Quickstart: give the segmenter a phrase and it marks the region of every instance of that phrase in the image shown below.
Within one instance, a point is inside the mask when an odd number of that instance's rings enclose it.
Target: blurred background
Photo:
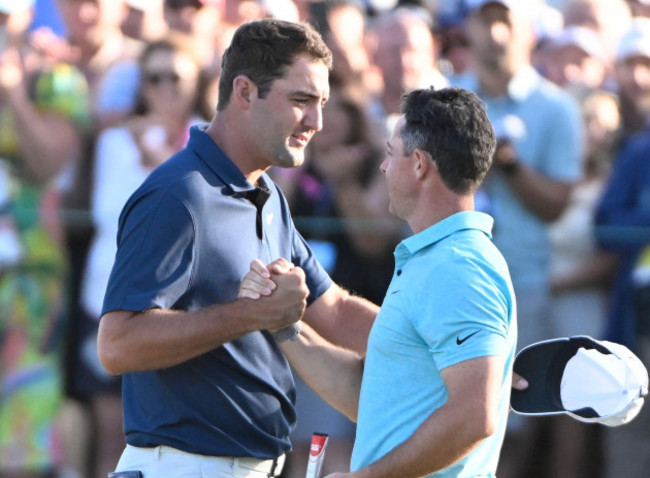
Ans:
[[[296,225],[335,281],[353,292],[380,304],[393,272],[393,249],[410,231],[388,214],[388,197],[380,170],[387,135],[399,115],[401,94],[414,88],[461,86],[475,90],[485,102],[499,142],[493,166],[477,198],[477,208],[495,217],[494,240],[510,264],[519,310],[519,348],[540,339],[584,334],[624,344],[650,364],[650,0],[532,0],[526,1],[429,0],[0,0],[0,478],[100,478],[112,471],[124,446],[119,378],[106,375],[97,358],[96,336],[103,295],[116,247],[117,220],[123,204],[149,173],[187,142],[189,126],[210,121],[216,109],[221,56],[236,28],[244,22],[267,17],[310,22],[320,31],[334,55],[330,99],[324,111],[324,128],[310,143],[303,168],[269,170],[288,198]],[[498,473],[499,478],[646,478],[650,467],[650,409],[648,405],[632,423],[617,429],[581,423],[565,416],[527,419],[511,414]],[[296,377],[298,421],[284,477],[304,477],[312,432],[330,434],[323,473],[347,470],[356,426],[326,405]]]

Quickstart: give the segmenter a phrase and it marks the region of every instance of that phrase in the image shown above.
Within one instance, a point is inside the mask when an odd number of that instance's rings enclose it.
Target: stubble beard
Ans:
[[[279,152],[276,156],[275,165],[279,167],[285,168],[289,168],[300,167],[304,163],[305,155],[304,148],[299,149],[297,148],[292,148],[286,144],[282,151]]]

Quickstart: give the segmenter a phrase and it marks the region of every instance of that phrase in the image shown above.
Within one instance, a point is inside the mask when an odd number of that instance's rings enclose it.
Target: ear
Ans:
[[[257,88],[250,78],[245,75],[238,75],[233,81],[233,90],[231,99],[242,109],[246,110],[250,108],[253,101],[257,96]]]
[[[429,153],[418,148],[414,152],[414,171],[417,179],[424,179],[427,175],[431,173],[431,168],[436,168],[435,163]]]

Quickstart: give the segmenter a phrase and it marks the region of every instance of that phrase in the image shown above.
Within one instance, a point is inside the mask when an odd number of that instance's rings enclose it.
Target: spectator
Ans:
[[[616,96],[604,91],[597,91],[586,97],[582,110],[586,134],[586,145],[583,163],[583,177],[572,190],[568,206],[558,220],[548,229],[552,248],[550,271],[552,297],[549,317],[552,337],[566,337],[580,335],[588,335],[597,339],[603,339],[606,319],[606,297],[616,265],[616,256],[597,247],[593,233],[595,208],[610,170],[615,141],[620,123],[620,118]],[[600,451],[602,446],[600,430],[565,416],[552,417],[549,423],[550,475],[565,478],[598,477],[602,471],[603,461],[594,459],[603,455]]]
[[[441,69],[447,77],[461,75],[472,69],[472,56],[465,31],[464,24],[466,13],[464,0],[453,0],[446,2],[441,2],[438,14],[438,24],[436,30],[436,36],[440,45],[440,51]]]
[[[412,7],[400,7],[379,15],[371,25],[369,33],[371,61],[381,72],[382,88],[370,106],[372,117],[382,129],[386,137],[390,136],[395,122],[399,115],[402,94],[413,89],[432,86],[439,88],[446,86],[448,82],[437,66],[436,46],[432,32],[432,19],[426,10]]]
[[[613,63],[618,45],[622,35],[628,29],[631,18],[630,8],[626,0],[566,0],[562,10],[565,27],[577,25],[589,28],[596,32],[601,40],[609,64]]]
[[[88,215],[92,185],[92,176],[94,143],[98,132],[117,123],[124,118],[134,105],[138,83],[138,72],[135,60],[141,49],[142,42],[125,36],[120,27],[126,10],[125,0],[55,0],[64,26],[64,37],[58,37],[46,30],[35,31],[32,38],[42,55],[56,61],[68,61],[75,65],[84,75],[89,88],[91,121],[83,139],[82,151],[77,161],[69,166],[63,174],[61,199],[64,216],[65,242],[70,268],[69,290],[67,309],[69,325],[66,331],[65,351],[66,361],[66,393],[69,399],[66,404],[67,420],[76,424],[66,428],[67,461],[75,469],[81,468],[86,442],[81,436],[80,429],[86,430],[88,421],[85,412],[85,398],[70,379],[74,374],[75,360],[79,346],[77,334],[79,313],[77,309],[80,282],[86,255],[93,232],[92,224]]]
[[[650,19],[635,19],[628,33],[621,41],[615,65],[615,75],[621,110],[622,130],[622,146],[629,139],[646,128],[650,109],[649,103],[650,99],[648,82],[645,65],[648,53],[646,47],[643,43]]]
[[[137,76],[133,67],[135,59],[143,47],[140,41],[126,37],[121,30],[121,23],[126,10],[125,0],[57,0],[66,29],[66,39],[48,38],[45,46],[50,54],[67,58],[74,62],[86,76],[93,96],[93,109],[95,125],[99,130],[120,120],[132,107],[137,87]]]
[[[57,425],[63,401],[63,377],[61,344],[67,273],[59,211],[59,191],[55,180],[63,169],[79,157],[83,129],[88,127],[88,87],[82,74],[69,64],[47,61],[29,48],[26,35],[33,13],[33,0],[0,1],[0,26],[7,36],[0,60],[0,181],[0,477],[41,478],[53,476],[62,465],[60,430]]]
[[[219,45],[219,35],[221,35],[224,4],[226,0],[163,0],[163,11],[165,21],[170,31],[187,35],[198,55],[203,67],[207,67],[217,60],[222,49]]]
[[[161,38],[167,32],[167,26],[163,18],[163,0],[124,0],[126,5],[126,10],[120,26],[122,33],[128,37],[143,41],[153,41]]]
[[[556,38],[550,39],[545,47],[548,51],[542,71],[545,76],[556,84],[572,94],[581,102],[591,91],[607,86],[608,76],[611,72],[611,66],[598,34],[591,29],[579,26],[570,26],[563,30]]]
[[[646,0],[626,0],[630,8],[633,17],[650,17],[650,1]]]
[[[621,100],[633,108],[635,121],[639,125],[635,134],[628,130],[628,135],[617,155],[612,172],[597,209],[596,224],[597,239],[603,247],[616,253],[620,260],[620,265],[613,285],[605,339],[625,344],[638,354],[643,361],[650,360],[650,351],[641,347],[642,325],[637,316],[635,304],[635,290],[632,280],[632,274],[641,252],[650,242],[650,163],[649,159],[650,143],[650,19],[639,18],[634,20],[631,29],[623,38],[619,47],[616,64],[616,74],[619,84]],[[634,478],[646,477],[649,464],[647,450],[650,445],[650,410],[646,407],[632,424],[621,429],[608,431],[606,437],[607,477],[623,476]]]
[[[548,317],[550,280],[548,274],[550,247],[547,236],[549,223],[559,218],[568,204],[573,182],[579,178],[582,143],[582,126],[576,102],[566,93],[540,76],[531,65],[531,57],[536,41],[533,29],[533,13],[517,1],[471,0],[468,4],[467,32],[474,57],[475,71],[459,79],[459,85],[478,92],[485,102],[499,142],[493,165],[485,183],[485,189],[495,221],[494,240],[508,262],[517,296],[519,328],[518,348],[550,336]],[[535,444],[537,428],[542,422],[511,417],[499,474],[503,478],[529,476],[527,472],[515,467],[531,465],[533,453],[540,453]]]
[[[379,71],[371,65],[368,53],[366,33],[366,15],[363,5],[355,0],[335,0],[325,2],[321,1],[312,3],[311,12],[311,22],[318,27],[326,43],[332,51],[333,57],[333,69],[330,76],[330,81],[333,86],[355,91],[354,95],[360,97],[365,101],[368,96],[378,93],[380,86]]]
[[[648,131],[650,116],[650,19],[635,19],[632,27],[621,43],[616,64],[621,100],[634,107],[635,122],[639,124],[638,130],[628,130],[626,139],[618,153],[612,174],[598,208],[597,225],[598,239],[604,247],[616,251],[620,256],[621,262],[613,292],[606,337],[634,349],[637,324],[635,320],[631,282],[631,273],[640,251],[646,241],[645,234],[632,234],[629,228],[648,226],[645,197],[647,183],[643,177],[646,169]]]

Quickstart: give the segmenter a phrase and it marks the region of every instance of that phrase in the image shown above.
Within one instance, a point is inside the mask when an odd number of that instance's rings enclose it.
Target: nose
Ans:
[[[387,165],[388,161],[388,157],[386,157],[382,162],[379,167],[380,171],[385,174],[386,174]]]
[[[323,126],[323,116],[322,105],[319,103],[315,103],[312,107],[308,109],[304,120],[304,124],[314,131],[318,131],[322,130]]]
[[[498,44],[505,45],[510,41],[510,31],[509,26],[502,22],[496,22],[491,25],[490,29],[490,33],[493,40]]]

